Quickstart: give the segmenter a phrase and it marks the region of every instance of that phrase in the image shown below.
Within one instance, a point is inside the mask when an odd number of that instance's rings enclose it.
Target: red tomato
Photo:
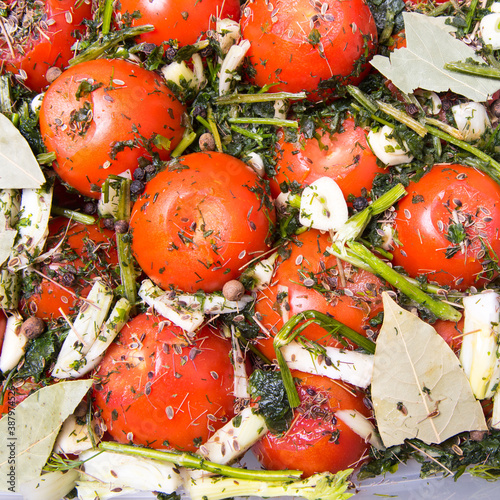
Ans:
[[[6,0],[9,17],[3,21],[5,28],[1,30],[0,45],[0,57],[5,69],[19,75],[25,85],[35,91],[39,92],[51,82],[47,78],[47,70],[53,67],[62,70],[66,67],[73,54],[71,46],[80,39],[86,30],[83,19],[92,19],[92,5],[91,1],[76,2],[72,0],[45,0],[41,2],[35,2]],[[6,30],[10,32],[9,39],[4,38]],[[7,27],[18,27],[12,30]]]
[[[328,0],[316,3],[309,0],[278,0],[272,4],[265,0],[252,0],[245,3],[241,23],[243,37],[251,42],[251,47],[248,53],[254,82],[259,86],[272,85],[272,91],[329,93],[339,86],[359,83],[369,71],[368,61],[374,52],[377,39],[377,30],[371,11],[364,0]]]
[[[175,287],[188,292],[221,290],[226,282],[239,277],[243,266],[268,249],[267,240],[271,233],[274,219],[274,208],[265,194],[263,182],[246,164],[234,157],[221,153],[193,153],[180,158],[150,181],[141,197],[134,205],[130,223],[132,238],[132,250],[140,266],[149,277],[164,289]]]
[[[1,351],[5,334],[6,325],[7,321],[7,318],[3,309],[0,309],[0,353]]]
[[[66,314],[72,314],[81,301],[81,297],[86,297],[92,286],[92,279],[99,276],[111,285],[109,281],[113,271],[118,265],[118,260],[114,232],[100,227],[71,222],[65,218],[61,217],[52,220],[49,226],[49,238],[47,244],[47,250],[57,247],[56,253],[52,255],[50,262],[45,264],[41,270],[45,277],[37,281],[38,276],[34,277],[33,289],[23,300],[23,307],[27,315],[32,315],[47,320],[61,317],[60,308]]]
[[[463,324],[464,320],[463,317],[457,322],[450,321],[444,320],[438,320],[434,323],[432,325],[436,330],[438,334],[442,337],[458,356],[461,347],[463,334]]]
[[[181,329],[171,325],[161,317],[141,313],[133,319],[122,329],[118,341],[110,346],[95,376],[97,381],[93,394],[95,405],[99,410],[111,436],[119,442],[129,442],[159,448],[169,447],[186,451],[195,451],[216,430],[234,416],[232,391],[233,387],[234,372],[230,357],[231,341],[219,336],[208,327],[203,327],[189,345]]]
[[[297,244],[289,244],[286,250],[291,252],[288,258],[280,262],[273,277],[273,284],[258,294],[255,310],[263,325],[272,333],[276,333],[287,319],[305,310],[316,310],[327,314],[362,334],[370,327],[369,320],[383,310],[380,293],[383,282],[371,273],[361,270],[356,270],[347,264],[343,263],[344,286],[336,257],[324,255],[329,243],[328,236],[315,230],[310,230],[297,237]],[[303,335],[324,345],[339,346],[340,344],[319,325],[312,324],[303,331]],[[257,346],[268,358],[273,359],[275,355],[271,338],[257,340]],[[315,286],[310,286],[307,281]]]
[[[356,197],[361,196],[363,188],[370,191],[374,177],[383,171],[377,164],[377,159],[369,147],[366,140],[367,132],[361,127],[356,127],[353,118],[347,118],[343,123],[342,130],[332,135],[322,129],[317,130],[320,138],[305,139],[302,135],[298,142],[285,142],[283,131],[278,133],[278,148],[277,173],[274,179],[277,184],[296,181],[301,185],[308,185],[321,177],[327,176],[333,178],[338,184],[346,198],[350,194]],[[280,192],[273,183],[273,193],[276,197]]]
[[[138,41],[159,45],[170,40],[176,40],[180,46],[194,44],[207,30],[215,28],[215,19],[218,17],[222,19],[229,18],[238,21],[240,17],[240,0],[119,0],[117,19],[126,24],[136,26],[151,24],[155,26],[154,31],[136,37]]]
[[[315,473],[327,471],[334,473],[356,465],[364,458],[369,446],[365,441],[341,420],[334,415],[337,410],[355,410],[369,418],[369,412],[363,402],[364,393],[341,383],[324,377],[293,371],[292,375],[298,379],[297,388],[301,402],[291,427],[281,436],[268,433],[251,449],[265,468],[273,470],[289,469],[302,470],[305,478]]]
[[[49,88],[45,95],[40,112],[40,128],[47,150],[56,153],[55,170],[65,182],[87,196],[98,198],[100,194],[100,187],[109,174],[118,175],[129,170],[133,172],[137,167],[138,158],[143,157],[151,158],[155,152],[164,160],[168,159],[170,152],[181,139],[183,132],[181,118],[185,109],[157,74],[122,60],[99,59],[75,65],[63,73]]]
[[[408,193],[399,203],[398,214],[394,228],[400,244],[394,251],[393,265],[402,266],[413,277],[424,274],[440,285],[464,290],[473,285],[485,285],[496,274],[488,275],[485,270],[490,259],[497,261],[497,257],[500,253],[500,241],[497,230],[500,226],[500,186],[488,176],[471,168],[455,164],[436,165],[418,182],[412,182],[407,189]]]
[[[20,384],[17,380],[15,386],[17,387],[12,387],[6,390],[4,396],[3,401],[0,401],[0,416],[7,413],[23,401],[34,392],[42,387],[42,384],[34,381],[32,377],[23,380]]]

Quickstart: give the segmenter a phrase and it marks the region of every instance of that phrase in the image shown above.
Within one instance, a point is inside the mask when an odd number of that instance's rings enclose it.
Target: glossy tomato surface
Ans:
[[[221,289],[226,282],[238,277],[247,263],[269,249],[274,217],[274,208],[265,192],[265,186],[255,172],[240,160],[227,154],[213,152],[209,153],[192,153],[170,163],[168,167],[147,183],[145,191],[134,205],[130,223],[132,238],[132,250],[143,271],[163,289],[176,288],[189,292],[200,290],[210,292]]]
[[[324,377],[293,371],[292,375],[297,379],[297,388],[301,404],[297,410],[293,423],[283,436],[274,435],[269,432],[251,449],[265,468],[273,470],[290,469],[303,471],[304,478],[318,472],[329,471],[333,473],[355,466],[364,458],[369,446],[365,441],[341,420],[334,415],[337,410],[354,410],[369,418],[369,412],[363,402],[364,393],[360,391]]]
[[[240,17],[240,4],[238,0],[121,0],[118,4],[118,20],[126,25],[138,26],[148,24],[154,25],[155,29],[151,32],[141,35],[136,39],[140,42],[153,43],[160,46],[163,42],[176,40],[180,46],[193,44],[206,32],[211,29],[215,29],[217,16],[221,19],[229,18],[238,21]]]
[[[261,322],[271,334],[271,337],[257,340],[257,346],[271,361],[275,356],[274,349],[272,344],[273,336],[289,318],[303,311],[314,310],[331,315],[335,319],[343,323],[359,333],[364,334],[370,329],[370,319],[382,311],[381,292],[383,285],[382,281],[371,273],[355,269],[344,262],[340,268],[336,257],[327,254],[326,250],[330,243],[328,236],[315,230],[310,230],[297,237],[295,243],[291,243],[284,249],[288,257],[279,261],[271,285],[258,293],[255,310]],[[339,341],[318,324],[311,324],[301,334],[324,345],[340,346]]]
[[[173,448],[186,451],[195,451],[216,430],[234,416],[233,403],[233,369],[230,356],[231,342],[208,327],[203,327],[191,343],[187,342],[181,329],[171,325],[161,317],[140,313],[123,328],[117,341],[108,349],[96,375],[97,382],[93,394],[95,408],[99,410],[110,435],[119,442],[131,442],[156,448]]]
[[[320,128],[316,131],[319,137],[307,138],[302,135],[297,142],[287,142],[282,131],[278,134],[276,174],[274,178],[277,184],[296,182],[300,185],[308,185],[320,178],[325,176],[333,178],[338,184],[346,198],[350,195],[357,197],[362,195],[363,190],[369,191],[376,175],[385,171],[377,165],[377,159],[366,142],[367,132],[361,127],[356,126],[352,118],[347,118],[338,132],[332,134]],[[277,186],[273,184],[273,193],[276,197],[279,193]]]
[[[45,95],[40,112],[40,128],[47,150],[56,154],[55,170],[65,182],[83,194],[95,198],[100,197],[100,186],[110,174],[116,175],[136,170],[139,157],[151,158],[157,152],[161,159],[168,159],[170,152],[181,139],[184,128],[181,124],[181,117],[185,110],[157,74],[123,60],[112,60],[100,59],[78,64],[65,71],[49,88]]]
[[[327,94],[340,85],[360,83],[369,70],[368,61],[374,53],[377,39],[377,30],[371,11],[364,0],[327,0],[323,2],[312,2],[308,0],[278,0],[272,3],[262,0],[250,0],[244,5],[241,23],[243,37],[251,42],[251,47],[248,53],[250,59],[252,80],[259,86],[272,85],[271,91],[281,91],[296,92],[305,91],[320,95]]]
[[[92,9],[90,0],[79,2],[72,0],[46,0],[38,2],[6,0],[8,14],[7,18],[3,21],[5,28],[1,30],[0,41],[0,59],[3,63],[5,69],[18,75],[26,86],[35,91],[39,92],[51,82],[52,78],[47,79],[47,71],[51,68],[62,70],[66,67],[73,54],[72,45],[83,37],[86,31],[83,19],[92,19]],[[9,39],[6,38],[6,31],[10,32]]]
[[[55,319],[61,316],[61,312],[67,315],[74,313],[82,298],[86,297],[93,284],[93,280],[98,277],[112,287],[114,286],[113,274],[118,278],[118,257],[114,232],[97,225],[89,225],[73,222],[63,217],[57,217],[49,223],[49,236],[47,242],[47,251],[51,253],[51,257],[45,261],[41,269],[42,276],[38,274],[32,276],[30,287],[25,289],[25,295],[22,301],[23,310],[26,314],[35,316],[45,320]]]
[[[394,265],[403,266],[410,276],[426,275],[428,279],[441,285],[463,290],[473,285],[481,285],[487,283],[495,274],[488,271],[488,262],[500,254],[500,241],[497,230],[500,226],[500,186],[488,176],[471,168],[455,164],[436,165],[417,182],[411,182],[407,189],[408,194],[399,203],[395,226],[396,236],[400,243],[394,251]]]

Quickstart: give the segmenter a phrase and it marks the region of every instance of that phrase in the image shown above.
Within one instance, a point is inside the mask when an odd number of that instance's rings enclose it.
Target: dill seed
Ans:
[[[167,406],[165,409],[166,414],[168,419],[171,420],[174,418],[174,411],[172,407],[171,406]]]
[[[73,20],[73,17],[70,11],[66,11],[65,15],[65,19],[68,24],[71,24]]]
[[[208,424],[207,427],[207,429],[211,432],[215,432],[215,429],[212,425]]]
[[[218,380],[219,376],[217,372],[213,371],[211,371],[210,374],[214,380]]]
[[[133,441],[134,436],[132,432],[129,432],[126,437],[127,437],[128,442],[129,441]]]
[[[113,79],[113,84],[116,85],[125,85],[125,82],[122,80],[117,79]]]
[[[315,285],[315,281],[311,278],[306,278],[303,283],[304,285],[305,286],[309,288],[314,286]]]
[[[298,255],[295,261],[296,266],[297,265],[301,265],[303,261],[303,255]]]
[[[146,396],[149,396],[151,393],[151,382],[147,382],[145,386],[145,392]]]
[[[238,256],[239,259],[243,259],[246,255],[246,250],[243,250]]]
[[[349,289],[344,289],[344,294],[349,297],[353,297],[354,295],[354,293]]]
[[[467,178],[467,174],[463,173],[461,173],[456,176],[457,181],[458,180],[465,180]]]
[[[404,209],[404,214],[407,219],[411,219],[411,213],[408,209]]]
[[[207,419],[213,422],[216,422],[217,420],[217,418],[212,414],[207,414]]]

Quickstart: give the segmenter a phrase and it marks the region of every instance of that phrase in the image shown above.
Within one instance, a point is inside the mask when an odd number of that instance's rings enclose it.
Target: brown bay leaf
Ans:
[[[394,302],[388,293],[383,292],[384,320],[377,342],[371,391],[377,424],[383,443],[387,447],[403,443],[406,439],[417,438],[428,444],[437,444],[460,432],[472,430],[488,430],[480,402],[475,399],[469,383],[456,355],[431,325],[426,323]]]

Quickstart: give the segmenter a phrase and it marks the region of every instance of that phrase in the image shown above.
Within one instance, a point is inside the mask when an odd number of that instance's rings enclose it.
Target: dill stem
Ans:
[[[500,69],[487,65],[483,65],[464,62],[460,61],[452,62],[444,64],[444,69],[451,71],[472,75],[486,77],[496,79],[500,79]]]
[[[52,205],[51,209],[51,213],[55,215],[63,216],[74,221],[84,224],[89,225],[95,224],[97,220],[93,216],[65,208],[60,207]]]

